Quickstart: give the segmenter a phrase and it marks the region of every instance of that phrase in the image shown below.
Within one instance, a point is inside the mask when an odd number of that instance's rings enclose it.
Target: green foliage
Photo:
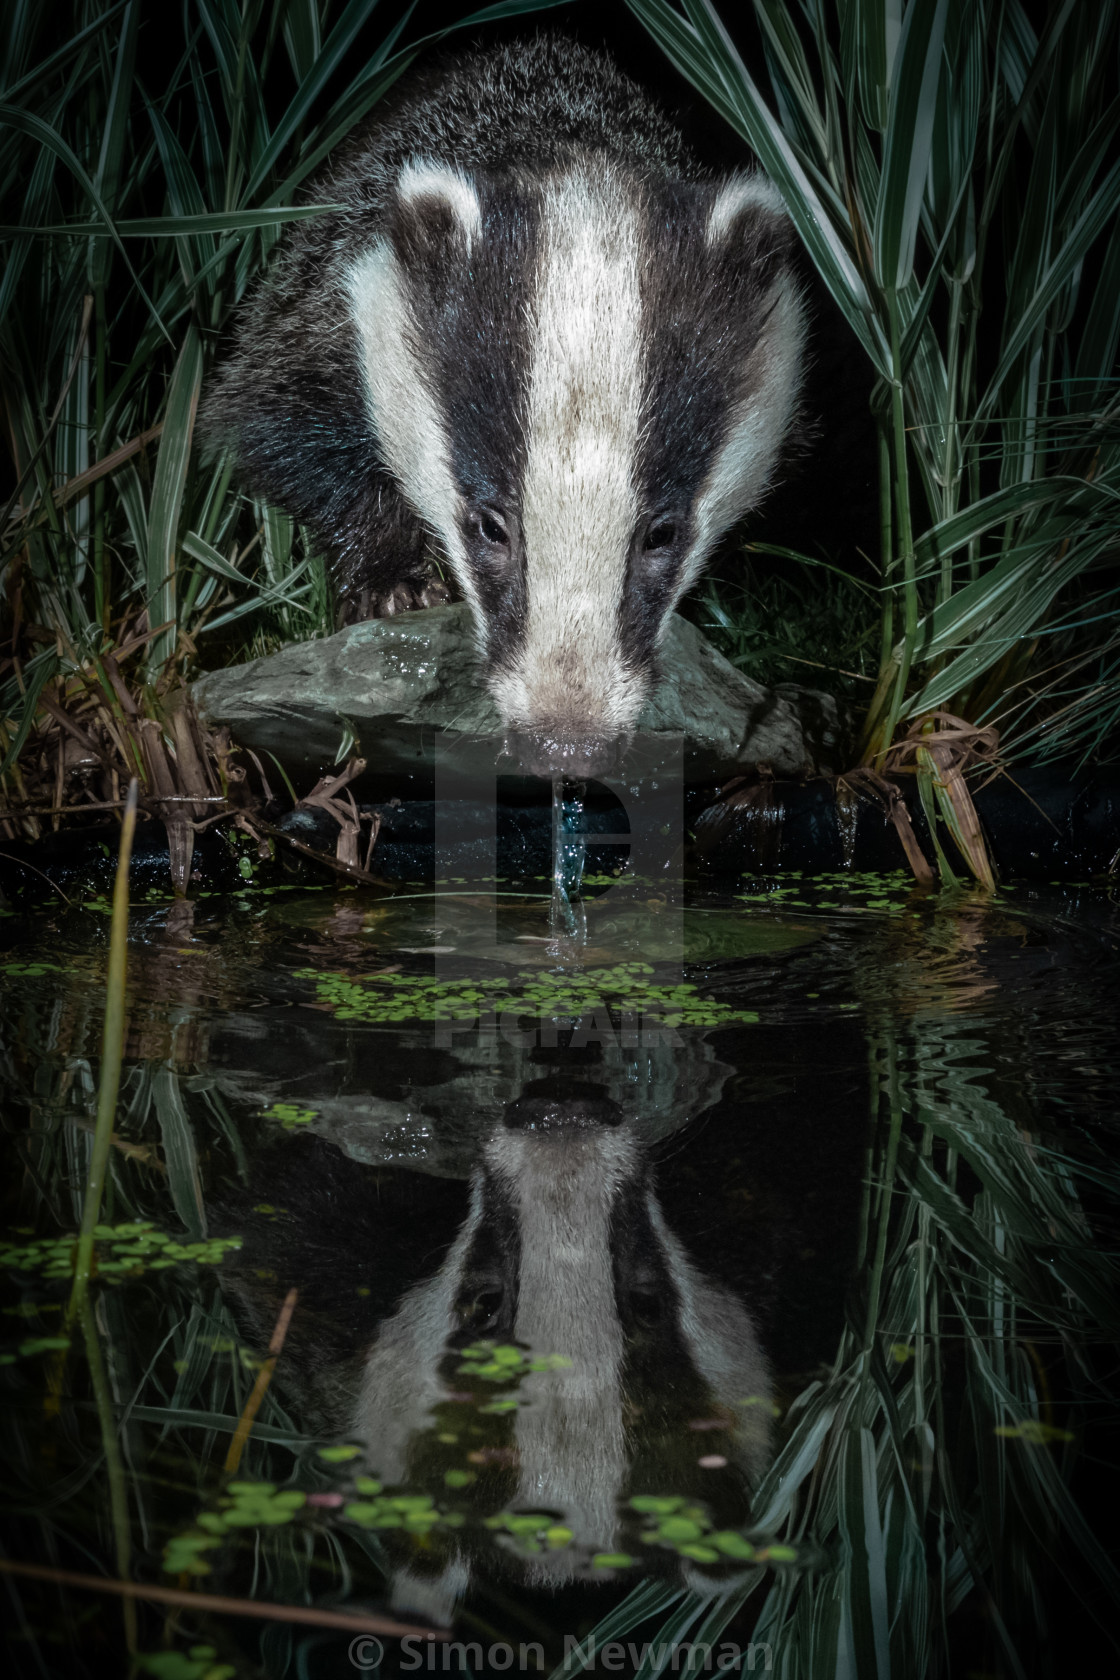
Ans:
[[[241,1237],[213,1238],[198,1242],[183,1242],[153,1227],[149,1222],[94,1226],[95,1275],[116,1281],[184,1263],[219,1264],[228,1252],[241,1247]],[[27,1243],[0,1243],[0,1268],[39,1275],[48,1280],[72,1278],[79,1237],[66,1235],[33,1240]]]
[[[0,691],[0,764],[6,769],[27,741],[45,683],[92,670],[111,692],[98,658],[122,641],[145,637],[148,681],[202,651],[210,662],[331,631],[329,591],[322,559],[287,514],[242,495],[226,461],[201,458],[195,422],[208,361],[244,295],[288,223],[322,213],[324,204],[297,201],[328,158],[428,44],[481,21],[546,9],[557,0],[503,0],[428,36],[404,38],[413,8],[378,37],[377,0],[191,1],[161,17],[158,36],[171,57],[151,75],[139,1],[63,0],[63,4],[8,8],[0,56],[0,180],[11,220],[0,228],[0,399],[16,490],[0,518],[0,606],[12,629],[37,628]]]
[[[274,1483],[231,1482],[215,1510],[201,1513],[195,1529],[172,1538],[165,1549],[163,1569],[172,1574],[204,1575],[210,1573],[211,1567],[203,1554],[223,1544],[231,1530],[242,1528],[258,1529],[286,1525],[306,1506],[306,1493],[297,1489],[278,1490]]]
[[[503,1382],[516,1381],[528,1373],[551,1371],[570,1367],[571,1362],[563,1355],[533,1355],[518,1346],[481,1341],[463,1349],[463,1362],[457,1367],[459,1374],[480,1377],[489,1382]]]
[[[298,1105],[279,1101],[272,1104],[264,1113],[264,1118],[279,1121],[285,1130],[291,1131],[297,1126],[310,1124],[316,1117],[318,1111],[308,1108],[303,1108]]]
[[[757,884],[753,890],[736,895],[739,902],[781,909],[842,911],[849,914],[878,914],[895,917],[916,913],[910,909],[914,886],[913,877],[904,871],[886,873],[842,871],[808,875],[796,870],[782,870],[779,874]]]
[[[196,1643],[185,1653],[170,1650],[139,1654],[136,1659],[141,1671],[157,1680],[232,1680],[238,1671],[233,1665],[216,1662],[216,1647]]]
[[[0,1365],[14,1364],[18,1358],[26,1358],[49,1352],[65,1351],[71,1346],[71,1339],[67,1336],[56,1336],[54,1337],[37,1337],[25,1339],[19,1346],[17,1352],[0,1354]]]
[[[751,146],[780,188],[805,247],[879,377],[872,400],[879,427],[883,540],[880,682],[868,716],[866,751],[879,761],[903,720],[946,707],[975,725],[994,720],[1043,752],[1102,749],[1120,715],[1115,564],[1120,547],[1120,462],[1116,357],[1120,331],[1120,168],[1114,144],[1120,113],[1114,70],[1120,31],[1118,8],[1067,4],[1050,8],[1039,36],[1020,0],[935,0],[903,6],[896,0],[751,0],[767,78],[762,87],[751,75],[709,0],[627,0],[672,61]]]
[[[878,593],[803,556],[800,575],[766,571],[753,560],[753,549],[743,576],[710,578],[689,605],[690,614],[729,661],[743,669],[746,675],[768,687],[787,682],[845,694],[855,705],[867,704],[876,675],[877,629],[873,616]],[[783,553],[784,561],[796,558]]]
[[[445,980],[397,972],[374,973],[358,980],[341,973],[325,973],[319,969],[297,970],[295,977],[314,980],[318,1000],[332,1009],[338,1018],[380,1024],[446,1020],[473,1021],[488,1013],[524,1017],[576,1016],[605,1006],[620,1011],[643,1013],[671,1028],[758,1022],[757,1011],[737,1009],[716,999],[703,997],[695,983],[683,982],[674,986],[654,986],[639,977],[654,972],[648,964],[628,963],[609,968],[590,968],[580,974],[521,971],[516,989],[508,978],[502,976]]]
[[[1086,1607],[1120,1604],[1120,1573],[1074,1501],[1068,1484],[1077,1431],[1052,1420],[1051,1385],[1035,1349],[1067,1350],[1064,1372],[1074,1418],[1090,1405],[1100,1377],[1089,1347],[1107,1348],[1117,1325],[1116,1258],[1094,1241],[1079,1197],[1081,1183],[1116,1189],[1115,1167],[1089,1168],[1037,1144],[991,1096],[967,1061],[979,1046],[965,1022],[931,1015],[902,1033],[892,1024],[871,1033],[870,1068],[874,1124],[856,1280],[833,1364],[788,1407],[786,1437],[753,1499],[753,1525],[728,1548],[705,1528],[704,1512],[677,1499],[637,1495],[630,1506],[669,1540],[734,1557],[753,1545],[753,1562],[802,1563],[771,1578],[750,1637],[773,1651],[777,1680],[833,1680],[838,1671],[874,1675],[947,1673],[953,1615],[971,1595],[982,1594],[993,1639],[1008,1673],[1028,1672],[1027,1630],[1036,1626],[1052,1571]],[[657,1646],[703,1617],[697,1640],[715,1640],[766,1577],[755,1570],[714,1594],[685,1593],[651,1641]],[[624,1636],[667,1606],[650,1606],[643,1586],[592,1632],[596,1645]],[[863,1005],[876,1010],[871,981]],[[965,1175],[979,1188],[966,1200]]]
[[[770,1562],[787,1563],[799,1560],[796,1548],[780,1544],[753,1544],[737,1531],[715,1529],[708,1512],[702,1505],[689,1503],[682,1497],[639,1495],[629,1499],[630,1508],[644,1519],[645,1525],[640,1535],[643,1544],[670,1550],[694,1562],[713,1566],[727,1561],[750,1562],[760,1566]]]

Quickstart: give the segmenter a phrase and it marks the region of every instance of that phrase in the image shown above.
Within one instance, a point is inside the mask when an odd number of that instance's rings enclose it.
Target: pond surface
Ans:
[[[1105,888],[1004,889],[997,901],[921,894],[903,877],[783,875],[686,900],[637,886],[587,900],[585,944],[550,932],[546,881],[253,892],[132,910],[126,1050],[88,1321],[60,1347],[96,1111],[109,921],[99,898],[0,921],[0,1013],[6,1066],[6,1559],[82,1575],[302,1610],[311,1619],[114,1598],[83,1585],[9,1574],[19,1673],[125,1675],[130,1637],[146,1671],[169,1679],[521,1671],[770,1672],[786,1676],[1077,1673],[1070,1651],[1108,1652],[1118,1593],[1107,1523],[1115,1463],[1117,910]],[[329,1624],[329,1612],[365,1615],[359,1634]]]

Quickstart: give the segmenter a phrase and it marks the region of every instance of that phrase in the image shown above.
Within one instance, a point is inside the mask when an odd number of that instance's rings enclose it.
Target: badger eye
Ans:
[[[468,1329],[477,1334],[493,1329],[499,1324],[504,1303],[504,1293],[499,1287],[485,1287],[478,1290],[469,1301],[462,1301],[457,1305],[461,1329]]]
[[[500,516],[492,510],[483,508],[478,511],[474,521],[476,530],[489,545],[496,548],[508,547],[510,539],[508,531]]]
[[[670,518],[660,517],[651,522],[643,542],[643,550],[647,552],[662,550],[670,547],[675,540],[677,533],[676,523]]]

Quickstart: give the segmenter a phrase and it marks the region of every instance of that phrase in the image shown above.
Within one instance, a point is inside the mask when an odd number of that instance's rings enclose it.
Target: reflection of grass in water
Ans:
[[[965,1061],[985,1046],[963,1036],[963,1023],[926,1020],[906,1044],[887,1029],[872,1040],[870,1062],[876,1129],[870,1153],[859,1262],[847,1320],[831,1370],[792,1401],[790,1434],[757,1493],[753,1513],[759,1529],[834,1560],[826,1573],[789,1570],[772,1579],[750,1638],[772,1649],[777,1674],[789,1680],[833,1679],[849,1650],[860,1674],[947,1672],[953,1615],[969,1600],[982,1600],[997,1662],[1019,1675],[1030,1665],[1021,1630],[1037,1628],[1049,1576],[1058,1575],[1088,1612],[1101,1595],[1120,1604],[1120,1575],[1074,1502],[1070,1484],[1076,1433],[1056,1422],[1050,1383],[1062,1381],[1072,1413],[1103,1397],[1091,1344],[1112,1341],[1120,1328],[1116,1262],[1095,1245],[1078,1197],[1079,1163],[1033,1143],[987,1093]],[[644,1585],[591,1637],[619,1639],[674,1604],[673,1614],[651,1641],[715,1641],[766,1577],[754,1569],[714,1597]],[[1090,1175],[1099,1187],[1120,1191],[1116,1169],[1095,1166]],[[1051,1344],[1064,1352],[1060,1374],[1047,1372],[1039,1349]]]

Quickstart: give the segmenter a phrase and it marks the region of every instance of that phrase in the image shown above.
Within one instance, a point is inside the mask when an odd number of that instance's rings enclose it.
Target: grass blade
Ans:
[[[935,4],[911,4],[906,12],[894,72],[884,152],[881,187],[875,216],[874,245],[876,271],[885,287],[899,288],[907,284],[913,271],[916,237],[929,166],[930,150],[941,74],[948,0],[935,0]]]
[[[117,223],[110,229],[100,222],[61,223],[36,226],[21,224],[0,224],[0,237],[20,237],[39,236],[55,238],[66,236],[121,239],[127,238],[154,239],[194,236],[202,234],[247,232],[260,228],[272,228],[291,222],[313,218],[340,209],[338,204],[323,203],[297,206],[281,205],[230,211],[201,211],[196,213],[127,219]]]
[[[171,382],[152,491],[148,528],[146,562],[148,611],[153,623],[162,624],[177,618],[175,567],[176,546],[192,445],[194,424],[200,394],[203,365],[201,339],[194,322],[189,325]],[[175,652],[176,635],[171,629],[152,641],[149,656],[149,669],[154,675]]]
[[[978,418],[989,414],[996,404],[1017,360],[1044,322],[1047,313],[1077,266],[1085,260],[1097,238],[1109,226],[1120,207],[1120,164],[1119,160],[1111,168],[1041,277],[1033,294],[1016,317],[1006,338],[997,364],[978,407]]]
[[[134,285],[165,337],[170,338],[152,301],[132,265],[109,212],[96,187],[72,149],[50,124],[9,104],[0,104],[0,126],[9,126],[23,133],[51,152],[67,166],[100,215],[106,231],[120,250]]]
[[[113,902],[96,1126],[84,1197],[82,1218],[75,1260],[75,1275],[66,1322],[71,1323],[86,1301],[92,1268],[94,1231],[99,1219],[116,1113],[124,1039],[129,899],[129,868],[137,812],[137,783],[134,778],[130,785],[122,820]]]

